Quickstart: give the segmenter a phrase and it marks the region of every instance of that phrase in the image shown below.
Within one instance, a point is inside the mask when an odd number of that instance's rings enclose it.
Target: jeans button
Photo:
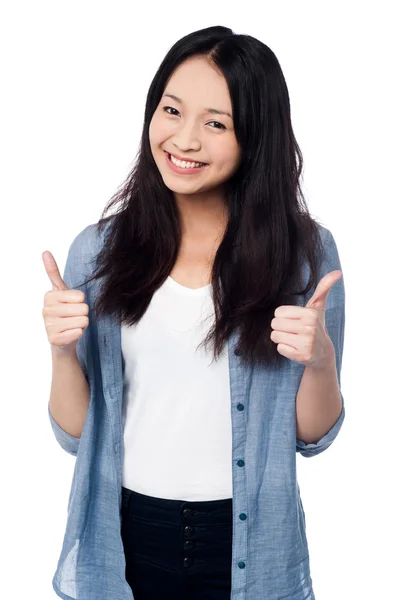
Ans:
[[[191,536],[193,535],[195,531],[194,527],[190,526],[185,526],[184,529],[184,531],[187,536]]]
[[[192,516],[193,515],[193,511],[190,509],[184,509],[183,512],[183,516],[186,518],[188,518]]]
[[[190,540],[186,540],[184,543],[184,549],[187,550],[192,549],[194,546],[194,542]]]

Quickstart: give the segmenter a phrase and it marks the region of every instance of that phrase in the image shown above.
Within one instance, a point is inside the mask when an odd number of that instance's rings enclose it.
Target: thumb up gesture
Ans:
[[[89,308],[88,304],[84,303],[85,295],[83,291],[70,289],[66,285],[61,276],[56,262],[53,256],[49,251],[42,252],[42,258],[45,269],[52,285],[52,289],[46,292],[44,296],[44,306],[42,312],[43,317],[48,339],[51,346],[64,353],[73,353],[76,349],[77,343],[89,323],[88,312],[89,314]]]
[[[310,365],[314,368],[323,368],[325,364],[329,363],[335,354],[335,349],[333,343],[328,334],[325,323],[325,314],[328,295],[332,287],[343,275],[342,270],[334,270],[325,275],[318,284],[306,307],[286,305],[279,306],[275,311],[271,324],[272,331],[270,337],[277,345],[277,351],[284,356],[306,366]]]

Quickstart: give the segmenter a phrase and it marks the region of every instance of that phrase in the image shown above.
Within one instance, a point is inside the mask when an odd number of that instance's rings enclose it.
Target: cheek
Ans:
[[[151,146],[153,147],[162,143],[167,139],[170,134],[169,129],[165,121],[158,118],[154,116],[150,123],[149,130],[149,137]]]
[[[239,151],[237,145],[232,143],[228,139],[226,142],[222,143],[212,154],[214,162],[218,165],[220,169],[227,172],[235,168],[239,160]]]

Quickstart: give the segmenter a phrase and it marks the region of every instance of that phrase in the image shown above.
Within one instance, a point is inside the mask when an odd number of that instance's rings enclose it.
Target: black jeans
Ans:
[[[122,522],[121,531],[126,561],[126,579],[132,590],[135,600],[230,600],[231,586],[232,519],[232,498],[209,501],[189,501],[159,498],[141,494],[122,487]]]

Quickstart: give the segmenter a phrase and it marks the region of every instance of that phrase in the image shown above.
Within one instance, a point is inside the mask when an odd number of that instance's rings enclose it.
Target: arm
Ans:
[[[48,414],[53,431],[57,441],[64,450],[73,455],[77,455],[78,447],[90,400],[90,392],[88,370],[88,353],[91,327],[90,323],[78,341],[75,353],[69,356],[63,356],[52,347],[52,378],[50,398],[48,405]],[[63,279],[69,289],[81,289],[86,295],[86,302],[88,303],[86,286],[80,285],[85,277],[84,271],[83,254],[81,248],[84,243],[82,232],[73,241],[68,252]]]
[[[79,362],[76,352],[66,356],[59,353],[56,348],[51,348],[52,354],[52,378],[50,399],[48,405],[49,415],[57,440],[64,449],[71,454],[76,455],[90,400],[90,391],[88,383]]]
[[[306,366],[304,370],[297,394],[297,421],[299,425],[297,430],[296,451],[307,457],[312,457],[324,451],[332,444],[338,433],[345,417],[345,409],[343,396],[341,390],[341,371],[344,341],[345,317],[345,298],[344,275],[333,286],[327,298],[325,317],[325,322],[328,333],[333,345],[334,352],[328,367],[318,372]],[[326,228],[322,234],[324,238],[324,258],[321,271],[322,277],[329,272],[336,269],[342,270],[336,243],[331,233]],[[309,299],[313,293],[312,289],[309,293]]]
[[[335,353],[332,352],[331,357],[328,363],[320,369],[314,368],[309,365],[305,368],[296,398],[297,438],[301,440],[306,444],[315,444],[324,437],[336,422],[342,410],[342,400],[339,387],[335,359]]]

